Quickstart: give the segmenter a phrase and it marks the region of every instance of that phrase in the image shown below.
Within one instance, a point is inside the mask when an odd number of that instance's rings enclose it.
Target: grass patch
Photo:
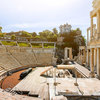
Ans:
[[[16,42],[6,41],[2,41],[0,42],[4,45],[16,46],[17,45]]]
[[[33,43],[31,44],[33,48],[42,48],[42,44],[38,43]]]
[[[44,46],[44,48],[54,48],[54,46]]]
[[[44,48],[54,48],[54,44],[52,44],[44,43]]]
[[[17,44],[21,47],[30,47],[30,44],[26,43],[21,43],[23,42]]]
[[[33,43],[31,44],[33,48],[42,48],[42,44],[40,43]],[[48,44],[44,43],[44,48],[54,48],[54,44]]]

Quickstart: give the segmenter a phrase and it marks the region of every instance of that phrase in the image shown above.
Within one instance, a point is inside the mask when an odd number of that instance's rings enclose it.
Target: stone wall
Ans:
[[[52,65],[54,52],[54,49],[37,48],[26,47],[10,46],[0,46],[0,67],[5,69],[7,71],[11,70],[25,66],[25,67],[28,66],[32,67],[37,66],[37,67],[40,66],[45,66]]]

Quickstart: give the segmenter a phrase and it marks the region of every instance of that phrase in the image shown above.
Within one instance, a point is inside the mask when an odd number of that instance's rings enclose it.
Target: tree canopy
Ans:
[[[2,27],[0,25],[0,33],[2,33]]]
[[[82,36],[81,31],[78,27],[76,30],[73,30],[69,33],[64,33],[59,36],[65,37],[64,38],[63,42],[65,43],[60,47],[64,49],[66,47],[72,47],[73,51],[73,55],[76,56],[79,51],[79,46],[85,46],[86,45],[85,42],[85,38]]]
[[[54,34],[58,34],[58,30],[55,28],[52,29]]]
[[[55,41],[56,43],[57,39],[57,34],[56,34],[49,30],[44,30],[43,32],[39,32],[40,38],[44,40],[51,41],[52,42],[53,41],[54,42]]]
[[[31,33],[33,37],[36,37],[38,35],[36,34],[38,33],[34,32],[32,33]]]

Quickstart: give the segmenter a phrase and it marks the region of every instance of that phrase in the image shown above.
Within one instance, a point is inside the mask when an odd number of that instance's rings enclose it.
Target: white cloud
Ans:
[[[57,27],[58,26],[59,28],[59,25],[55,23],[51,22],[46,22],[48,23],[32,23],[34,24],[29,23],[19,24],[12,24],[6,25],[6,27],[11,28],[24,28],[22,29],[27,28],[33,28],[46,27],[44,26],[49,27]]]
[[[90,23],[90,19],[89,21],[90,16],[89,14],[92,7],[92,0],[0,0],[0,22],[1,26],[4,26],[4,31],[10,30],[17,31],[15,30],[25,29],[29,31],[31,31],[31,29],[37,31],[46,29],[50,29],[52,27],[56,27],[58,28],[60,24],[63,24],[67,22],[73,26],[77,26],[82,27],[83,31],[84,30],[86,29],[83,29],[83,26],[88,26]]]

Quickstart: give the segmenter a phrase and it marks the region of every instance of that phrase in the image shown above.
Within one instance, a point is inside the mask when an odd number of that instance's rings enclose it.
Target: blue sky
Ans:
[[[92,0],[0,0],[0,26],[4,27],[2,31],[5,32],[15,31],[24,30],[30,32],[38,32],[42,31],[46,29],[52,30],[52,28],[56,27],[59,31],[59,26],[62,24],[68,23],[71,24],[73,29],[77,28],[78,26],[82,31],[83,35],[86,36],[86,30],[90,25],[90,12],[92,9]]]

